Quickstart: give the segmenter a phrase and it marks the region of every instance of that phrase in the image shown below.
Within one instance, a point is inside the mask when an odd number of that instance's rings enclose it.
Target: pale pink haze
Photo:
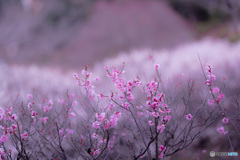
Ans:
[[[69,135],[72,135],[74,132],[74,130],[70,129],[68,129],[66,130]]]

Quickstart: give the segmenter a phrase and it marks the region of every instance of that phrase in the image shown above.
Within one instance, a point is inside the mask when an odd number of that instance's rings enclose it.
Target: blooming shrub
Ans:
[[[129,67],[127,62],[120,65],[100,67],[105,73],[99,72],[95,67],[94,71],[99,75],[92,74],[87,67],[80,73],[76,73],[68,76],[74,80],[75,84],[57,72],[50,74],[43,73],[42,77],[48,76],[47,79],[36,78],[37,82],[32,78],[28,84],[34,89],[37,83],[43,84],[30,92],[21,92],[18,96],[7,99],[5,94],[0,112],[0,151],[1,159],[120,159],[164,159],[173,156],[198,141],[203,137],[210,136],[210,144],[215,140],[229,143],[225,151],[234,151],[238,147],[236,143],[239,138],[239,133],[237,102],[238,98],[231,95],[231,82],[237,75],[231,79],[231,73],[227,77],[227,83],[215,70],[219,65],[203,67],[203,74],[199,71],[192,80],[187,78],[188,72],[180,73],[177,67],[176,77],[166,81],[167,74],[174,74],[167,64],[155,62],[157,55],[148,60],[145,58],[139,69],[146,67],[142,70],[145,74],[138,73],[134,75],[134,68]],[[29,73],[26,79],[15,83],[23,83],[31,77]],[[213,148],[205,148],[210,152]],[[189,73],[194,68],[188,68]],[[237,65],[233,62],[230,67]],[[20,66],[20,73],[24,73]],[[207,131],[212,127],[214,131]],[[236,100],[235,106],[231,106]]]
[[[97,93],[94,84],[91,79],[92,74],[85,68],[80,76],[74,72],[73,77],[76,81],[79,88],[78,93],[74,94],[67,93],[65,97],[55,100],[48,97],[40,99],[33,94],[28,93],[24,102],[15,100],[12,105],[0,110],[1,116],[1,133],[0,137],[1,159],[42,159],[73,159],[77,158],[86,159],[111,159],[115,158],[130,159],[152,158],[161,159],[171,156],[189,146],[210,126],[217,122],[223,116],[222,122],[223,126],[216,128],[216,132],[229,136],[228,127],[231,125],[235,131],[232,132],[240,133],[232,118],[224,108],[224,94],[223,90],[219,89],[215,82],[217,78],[212,72],[211,66],[207,64],[206,75],[204,72],[206,88],[206,96],[199,105],[191,100],[199,95],[193,93],[194,84],[192,82],[188,91],[184,93],[184,89],[178,88],[182,94],[180,99],[173,94],[171,88],[168,90],[164,87],[158,70],[160,66],[153,65],[152,69],[156,71],[156,77],[145,84],[138,75],[134,80],[125,79],[123,70],[125,64],[124,62],[122,68],[118,70],[115,66],[109,67],[105,67],[107,77],[111,80],[115,87],[107,94]],[[214,105],[207,103],[210,99]],[[180,105],[185,105],[184,109],[180,108]],[[230,137],[228,142],[232,145]]]

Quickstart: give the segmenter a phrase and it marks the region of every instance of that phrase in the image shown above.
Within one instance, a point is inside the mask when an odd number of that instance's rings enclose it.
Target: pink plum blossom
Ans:
[[[16,130],[17,126],[16,124],[12,124],[11,128],[13,129],[11,130]]]
[[[98,155],[100,153],[100,149],[96,149],[98,150],[95,150],[95,154]]]
[[[160,67],[160,65],[156,63],[155,62],[154,67],[157,71]]]
[[[100,128],[101,122],[97,121],[95,121],[92,125],[92,127],[96,129]]]
[[[229,119],[226,117],[225,116],[222,120],[223,123],[226,124],[228,123]]]
[[[27,97],[29,100],[33,98],[33,95],[29,93],[28,95],[27,93]]]
[[[208,100],[208,104],[212,106],[216,105],[215,104],[215,101],[213,100]]]
[[[26,140],[28,137],[28,133],[27,132],[23,132],[25,133],[21,134],[21,138],[24,140]]]
[[[160,117],[159,116],[159,114],[155,112],[152,112],[152,115],[156,118]]]
[[[75,117],[75,113],[74,112],[70,112],[72,113],[69,113],[69,117]]]
[[[223,100],[224,96],[224,93],[220,93],[218,96],[219,99],[222,100]]]
[[[8,141],[8,137],[6,135],[2,135],[0,138],[0,142],[5,143]]]
[[[123,102],[122,104],[123,108],[128,109],[129,109],[130,104],[127,102]]]
[[[49,118],[47,117],[41,117],[40,120],[41,122],[46,123],[47,123],[47,122]]]
[[[98,138],[98,135],[95,133],[93,133],[92,136],[95,140],[96,139]]]
[[[191,120],[193,116],[191,114],[187,114],[186,117],[187,120]]]
[[[148,123],[151,127],[152,126],[155,124],[150,120],[149,119]]]
[[[104,113],[98,114],[100,113],[96,113],[96,119],[101,122],[102,121],[104,121],[106,116],[106,113],[102,112]]]
[[[213,87],[212,92],[215,93],[219,93],[220,89],[217,87]]]
[[[158,132],[161,133],[164,131],[165,127],[165,125],[163,124],[159,124],[157,127]]]
[[[78,78],[78,74],[77,73],[73,73],[73,78],[77,78],[76,79]]]
[[[224,132],[224,127],[220,127],[216,129],[218,130],[217,131],[223,135],[227,134],[229,132],[225,131]]]
[[[99,77],[95,77],[95,81],[99,81],[101,79]]]
[[[59,130],[59,135],[62,136],[63,136],[63,129]]]

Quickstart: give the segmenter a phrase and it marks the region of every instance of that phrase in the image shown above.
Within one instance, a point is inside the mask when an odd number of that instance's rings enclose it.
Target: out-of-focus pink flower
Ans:
[[[218,130],[217,131],[223,135],[227,134],[229,132],[225,131],[224,132],[224,127],[220,127],[216,129]]]
[[[219,99],[222,100],[223,100],[224,96],[224,93],[220,93],[218,96]]]
[[[164,131],[165,127],[165,125],[164,124],[160,124],[157,126],[157,130],[161,133]]]
[[[152,112],[152,115],[156,118],[160,117],[159,116],[159,114],[155,112]]]
[[[212,106],[216,105],[215,104],[215,101],[213,100],[208,100],[208,104]]]
[[[225,116],[222,120],[223,123],[226,124],[228,123],[229,119],[226,117]]]
[[[11,130],[16,130],[17,126],[16,124],[12,124],[11,128],[13,129]]]
[[[99,136],[95,133],[93,133],[92,137],[95,139],[99,138],[97,137]]]
[[[2,135],[0,138],[0,142],[6,143],[8,141],[8,137],[6,135]]]
[[[160,153],[158,157],[160,158],[163,157],[163,154],[166,149],[167,148],[162,145],[160,145],[159,150]]]
[[[158,70],[160,66],[159,64],[155,63],[154,66],[156,70]]]
[[[96,129],[100,128],[101,122],[97,121],[95,121],[92,125],[92,127]]]
[[[73,73],[73,78],[77,78],[76,79],[78,78],[78,74],[77,73]]]
[[[6,156],[6,153],[2,150],[0,148],[0,160],[2,160],[1,156]]]
[[[137,109],[141,109],[143,107],[141,106],[136,106]]]
[[[167,148],[162,145],[160,145],[159,150],[160,152],[164,152],[166,149]]]
[[[10,117],[12,117],[12,119],[17,120],[17,116],[18,115],[14,114]]]
[[[100,149],[97,149],[95,152],[96,156],[97,155],[100,153]]]
[[[191,114],[187,114],[186,117],[187,120],[191,120],[193,116]]]
[[[25,133],[21,134],[21,138],[24,140],[26,140],[28,137],[28,133],[27,132],[23,132]]]
[[[59,135],[62,136],[63,134],[63,129],[59,130]]]
[[[106,143],[106,139],[104,139],[102,138],[100,142],[101,143]]]
[[[95,81],[99,81],[101,79],[99,77],[95,77]]]
[[[40,120],[41,122],[46,123],[47,123],[47,122],[49,118],[47,117],[41,117]]]
[[[76,100],[72,102],[72,106],[76,106],[78,103]]]
[[[27,98],[30,99],[34,98],[33,97],[33,95],[29,93],[28,95],[27,93]]]
[[[72,135],[74,132],[74,130],[70,129],[66,129],[66,130],[68,134],[68,135]]]
[[[73,94],[74,93],[70,94],[69,98],[70,96],[70,99],[72,99],[76,96]]]
[[[109,66],[105,66],[104,69],[107,70],[109,69]]]
[[[151,127],[152,126],[155,124],[150,120],[149,119],[148,123]]]
[[[105,130],[109,129],[110,125],[111,127],[111,122],[108,120],[106,120],[104,127]]]
[[[137,112],[138,117],[141,117],[143,114],[143,112]]]
[[[213,87],[212,91],[213,93],[217,93],[221,90],[217,87]]]
[[[123,108],[128,109],[129,109],[130,104],[127,102],[123,102],[122,104]]]
[[[0,114],[0,119],[1,121],[4,117],[4,116],[1,112]]]
[[[71,112],[70,114],[69,112],[69,117],[75,117],[75,113]]]
[[[102,121],[104,121],[106,116],[106,113],[102,112],[104,113],[98,114],[100,113],[96,113],[96,119],[101,122]]]
[[[48,102],[48,103],[51,107],[53,104],[53,102],[51,98]]]

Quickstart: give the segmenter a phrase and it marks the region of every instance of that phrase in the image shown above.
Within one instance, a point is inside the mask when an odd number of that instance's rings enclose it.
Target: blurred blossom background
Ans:
[[[109,65],[121,66],[124,60],[126,64],[126,74],[133,77],[136,75],[149,76],[149,81],[154,73],[153,63],[159,63],[162,76],[167,80],[182,73],[187,79],[196,77],[196,75],[204,81],[197,53],[201,56],[204,66],[208,63],[213,66],[213,70],[222,82],[226,82],[226,88],[233,92],[240,99],[239,69],[240,63],[240,0],[203,0],[199,1],[191,0],[50,0],[0,0],[0,91],[1,105],[8,104],[8,100],[18,94],[25,98],[27,93],[41,93],[48,96],[66,92],[67,89],[72,90],[77,87],[71,73],[76,72],[80,73],[86,64],[94,75],[101,78],[105,76],[104,66]],[[191,153],[186,151],[178,154],[184,159],[188,159],[193,153],[196,158],[208,157],[212,146],[208,146],[208,137],[199,140],[191,150]],[[99,88],[107,90],[108,85],[103,82],[99,82]],[[209,135],[214,134],[212,131]]]

